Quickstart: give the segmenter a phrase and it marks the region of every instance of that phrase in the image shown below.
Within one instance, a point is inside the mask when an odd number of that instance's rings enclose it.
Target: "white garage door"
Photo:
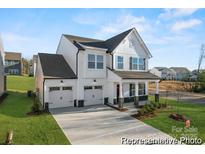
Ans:
[[[74,106],[73,98],[73,94],[72,87],[50,87],[49,90],[49,108],[58,108],[65,107]]]
[[[85,86],[84,89],[84,96],[85,106],[87,105],[102,104],[103,104],[103,90],[102,86]]]

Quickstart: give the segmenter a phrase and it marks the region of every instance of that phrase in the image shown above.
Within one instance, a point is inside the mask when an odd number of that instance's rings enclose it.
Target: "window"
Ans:
[[[138,86],[138,92],[139,96],[144,95],[145,95],[145,83],[140,83],[138,84],[139,88]]]
[[[50,87],[49,89],[50,93],[52,91],[56,91],[60,90],[60,87]]]
[[[117,56],[117,68],[119,69],[123,69],[123,56]]]
[[[92,88],[92,86],[86,86],[85,85],[84,90],[91,90]]]
[[[88,55],[88,68],[95,69],[95,55],[89,54]]]
[[[88,54],[88,68],[91,69],[103,69],[103,67],[104,63],[103,65],[104,60],[103,55],[100,55]]]
[[[62,87],[62,90],[72,90],[72,87]]]
[[[130,57],[130,70],[138,70],[138,58],[134,57]]]
[[[135,96],[135,84],[130,84],[130,89],[129,87],[130,91],[130,96]]]
[[[145,70],[145,59],[144,58],[140,58],[139,61],[139,70]]]
[[[102,86],[95,86],[94,89],[102,89]]]
[[[103,56],[101,55],[97,55],[97,69],[103,69]]]

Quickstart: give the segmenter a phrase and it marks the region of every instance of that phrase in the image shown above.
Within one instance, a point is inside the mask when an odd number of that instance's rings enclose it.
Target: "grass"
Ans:
[[[189,137],[197,135],[197,137],[201,138],[203,141],[204,143],[205,141],[205,119],[204,121],[205,113],[205,106],[197,104],[185,102],[178,102],[175,100],[167,100],[167,102],[171,108],[169,109],[160,110],[157,114],[157,116],[151,118],[145,119],[142,121],[168,134],[171,136],[175,137],[178,139],[184,135],[184,134],[188,134],[190,136]],[[192,120],[191,124],[191,128],[189,129],[191,132],[185,132],[187,129],[183,129],[185,126],[185,123],[183,122],[176,121],[168,117],[172,113],[178,113],[183,114]],[[175,127],[176,128],[182,128],[184,131],[176,131]],[[160,101],[161,102],[165,102],[165,99],[161,98]],[[151,97],[151,100],[153,100],[153,97]],[[195,128],[195,130],[193,129],[192,128]]]
[[[9,76],[7,81],[8,83],[9,95],[0,106],[0,144],[4,143],[6,138],[6,134],[9,130],[13,130],[14,135],[13,138],[13,144],[21,145],[24,144],[28,145],[33,144],[37,145],[46,144],[70,144],[70,143],[65,136],[52,116],[48,113],[43,114],[38,116],[29,116],[25,114],[31,110],[32,103],[32,99],[27,97],[25,91],[28,89],[33,89],[34,78],[29,77],[13,76]]]
[[[19,91],[24,92],[28,90],[34,90],[35,84],[35,82],[34,77],[22,76],[15,76],[9,75],[11,76],[7,76],[7,90],[14,91]]]

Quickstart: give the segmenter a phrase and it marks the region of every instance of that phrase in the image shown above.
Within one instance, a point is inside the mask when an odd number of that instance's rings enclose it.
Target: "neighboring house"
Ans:
[[[176,80],[189,80],[190,73],[192,73],[185,67],[171,67],[170,69],[175,71],[176,73]]]
[[[176,72],[173,70],[166,67],[155,67],[153,68],[149,71],[155,75],[159,76],[161,79],[168,80],[174,80],[176,77]]]
[[[1,38],[0,39],[0,97],[3,95],[6,90],[6,77],[4,71],[4,53],[3,44]]]
[[[30,71],[29,75],[34,76],[35,76],[36,72],[37,63],[38,59],[38,55],[33,55],[33,57],[31,61],[30,62],[30,69],[29,73]]]
[[[22,60],[21,53],[13,52],[5,52],[5,73],[13,75],[21,75],[22,73]]]
[[[190,81],[197,81],[198,79],[198,73],[200,73],[205,72],[205,70],[203,69],[199,70],[200,71],[196,70],[193,70],[190,74],[190,78],[189,76]]]
[[[148,97],[148,82],[156,82],[156,96],[158,96],[159,78],[148,71],[148,61],[152,56],[148,49],[135,28],[134,28],[106,40],[99,40],[69,35],[62,35],[57,50],[56,54],[38,53],[38,61],[36,75],[36,89],[38,97],[44,106],[48,103],[50,108],[55,108],[71,106],[77,106],[79,107],[97,104],[111,103],[112,104],[131,102],[138,104],[147,101]]]

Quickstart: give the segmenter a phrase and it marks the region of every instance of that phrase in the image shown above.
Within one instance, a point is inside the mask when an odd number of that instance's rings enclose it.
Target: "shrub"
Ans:
[[[35,98],[32,106],[31,109],[33,113],[37,113],[41,111],[41,106],[40,102],[36,99]]]

